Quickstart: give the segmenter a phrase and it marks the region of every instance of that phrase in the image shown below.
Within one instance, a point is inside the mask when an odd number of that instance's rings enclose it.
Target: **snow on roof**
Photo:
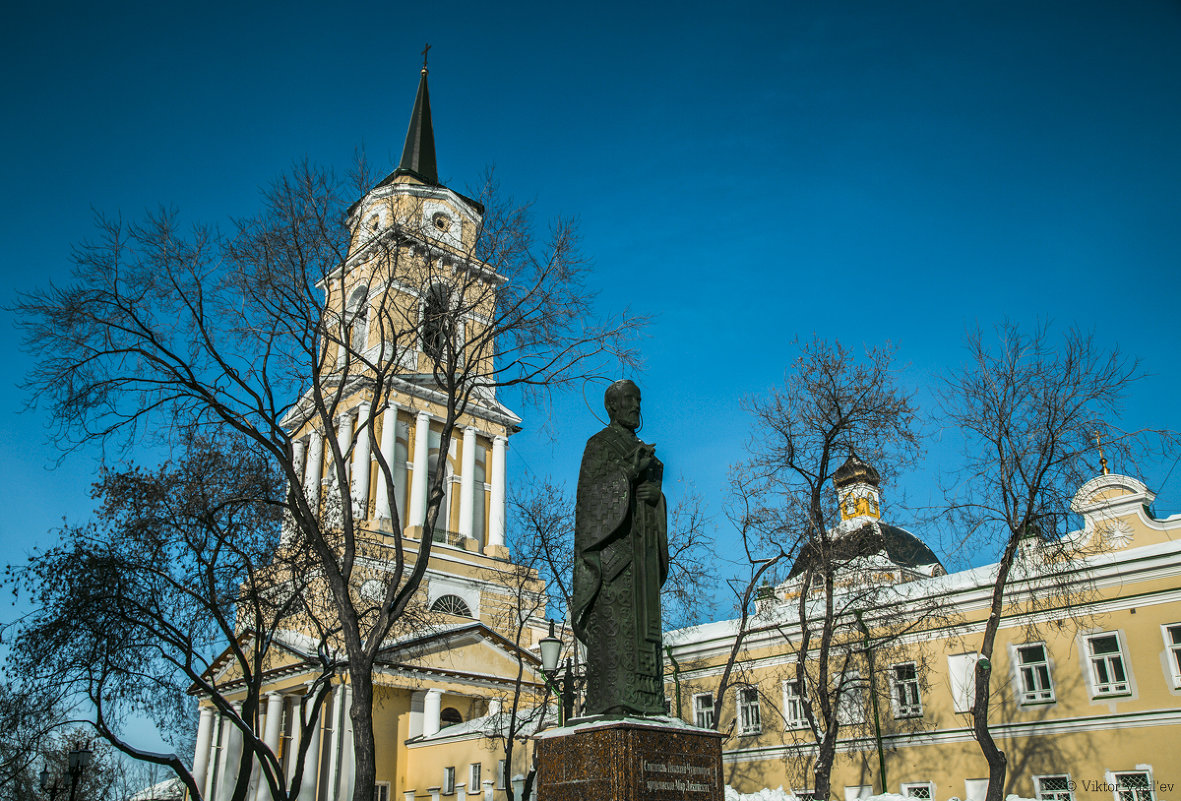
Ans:
[[[150,786],[128,797],[127,801],[171,801],[182,798],[185,790],[184,786],[180,779],[175,777]]]

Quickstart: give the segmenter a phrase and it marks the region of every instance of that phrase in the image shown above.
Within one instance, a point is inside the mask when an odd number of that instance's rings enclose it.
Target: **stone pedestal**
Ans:
[[[721,752],[722,735],[714,731],[696,728],[674,718],[624,718],[593,720],[546,731],[536,736],[535,755],[537,762],[537,801],[721,801],[724,797]]]

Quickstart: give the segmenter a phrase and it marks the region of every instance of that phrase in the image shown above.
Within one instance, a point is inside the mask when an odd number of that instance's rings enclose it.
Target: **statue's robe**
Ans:
[[[574,571],[571,612],[574,633],[586,646],[587,685],[583,715],[624,714],[656,715],[664,713],[662,634],[660,591],[668,573],[667,512],[663,494],[655,504],[637,499],[636,488],[646,482],[660,489],[663,467],[653,455],[647,468],[637,472],[635,454],[644,444],[627,428],[612,424],[592,437],[584,452],[577,492]]]

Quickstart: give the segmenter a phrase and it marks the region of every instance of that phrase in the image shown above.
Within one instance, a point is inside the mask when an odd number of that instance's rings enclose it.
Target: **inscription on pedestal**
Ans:
[[[677,797],[694,798],[709,798],[718,781],[717,769],[710,759],[708,764],[704,764],[701,758],[694,760],[687,754],[670,755],[665,761],[641,760],[641,793],[639,797],[645,801],[667,798],[669,792],[679,793]]]

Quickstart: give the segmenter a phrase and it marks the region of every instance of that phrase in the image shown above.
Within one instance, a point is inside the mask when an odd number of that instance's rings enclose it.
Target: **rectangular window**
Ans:
[[[973,707],[975,690],[975,666],[979,659],[979,655],[975,652],[966,654],[948,655],[950,686],[953,698],[954,712],[961,713],[967,712]]]
[[[1055,700],[1047,655],[1043,644],[1027,644],[1016,648],[1020,685],[1020,701],[1024,704],[1033,704],[1051,702]]]
[[[1149,774],[1145,772],[1115,773],[1115,801],[1154,801],[1154,795]]]
[[[388,782],[376,782],[374,790],[374,801],[389,801],[390,785]]]
[[[804,711],[804,697],[801,691],[801,681],[783,681],[783,705],[786,728],[791,729],[806,727],[807,723]]]
[[[501,790],[506,789],[506,781],[507,775],[506,760],[500,759],[497,764],[496,783],[496,788]]]
[[[455,793],[455,766],[448,766],[444,768],[444,775],[442,789],[442,793],[445,795],[450,795]]]
[[[714,722],[714,700],[712,694],[707,693],[693,695],[694,723],[697,727],[709,729],[713,728]]]
[[[1047,775],[1045,776],[1034,776],[1034,780],[1038,801],[1074,801],[1074,797],[1070,787],[1069,775]]]
[[[841,725],[853,725],[863,723],[865,714],[865,703],[864,694],[859,673],[851,672],[846,675],[841,683],[837,701],[836,718]]]
[[[761,730],[761,714],[758,690],[754,687],[740,687],[737,691],[737,702],[739,713],[739,720],[740,734],[758,734]]]
[[[469,769],[468,792],[473,793],[478,792],[480,788],[482,779],[482,767],[481,763],[471,763]]]
[[[1129,684],[1125,671],[1124,662],[1118,634],[1112,633],[1090,637],[1087,641],[1092,673],[1093,693],[1094,697],[1125,695],[1129,693]]]
[[[1168,653],[1168,660],[1172,673],[1173,687],[1181,690],[1181,624],[1173,624],[1165,627],[1165,637]]]
[[[921,799],[921,801],[934,801],[934,794],[932,782],[909,782],[901,784],[902,795],[910,798]]]
[[[892,670],[893,678],[893,690],[894,712],[896,718],[920,717],[922,713],[922,707],[918,677],[915,663],[905,663],[893,666]]]

